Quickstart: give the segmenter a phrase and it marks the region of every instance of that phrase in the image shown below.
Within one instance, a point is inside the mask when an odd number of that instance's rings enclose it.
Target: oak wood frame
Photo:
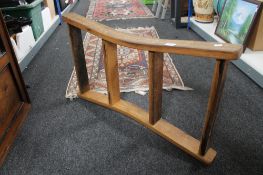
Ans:
[[[220,99],[223,90],[227,69],[228,62],[231,60],[239,59],[242,52],[242,45],[222,44],[209,42],[155,39],[138,37],[130,34],[117,31],[111,28],[88,19],[79,15],[72,13],[63,15],[64,20],[69,26],[69,31],[71,39],[71,43],[80,92],[77,94],[80,98],[119,112],[133,119],[167,140],[174,144],[184,151],[200,161],[208,165],[212,163],[216,155],[216,151],[211,148],[207,148],[208,142],[213,128]],[[162,82],[163,60],[163,53],[171,53],[209,58],[216,58],[216,62],[209,100],[208,105],[207,113],[205,117],[205,122],[200,141],[194,138],[161,118],[162,96]],[[149,112],[129,102],[125,101],[120,98],[117,57],[117,45],[143,50],[149,51]],[[102,38],[103,42],[103,49],[105,57],[105,68],[107,83],[108,95],[101,94],[91,90],[89,90],[88,77],[85,65],[85,59],[84,54],[78,52],[83,52],[83,48],[81,36],[81,30],[88,32]]]

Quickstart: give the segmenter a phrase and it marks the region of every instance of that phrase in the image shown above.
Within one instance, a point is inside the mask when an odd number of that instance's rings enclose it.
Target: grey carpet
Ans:
[[[218,153],[216,160],[210,167],[206,167],[171,144],[133,121],[119,114],[79,99],[71,101],[64,98],[66,88],[73,66],[67,27],[64,23],[56,31],[41,50],[23,74],[26,82],[32,88],[28,89],[32,101],[33,107],[2,168],[0,174],[20,175],[63,174],[200,174],[263,174],[263,107],[263,90],[234,66],[230,65],[223,97],[212,140],[212,147],[216,149]],[[209,85],[212,75],[214,62],[185,56],[178,56],[172,55],[174,62],[180,73],[186,85],[196,89],[192,91],[180,91],[164,92],[163,103],[163,117],[199,139],[209,92]],[[185,29],[176,30],[169,20],[145,19],[113,21],[104,22],[109,26],[118,27],[155,26],[161,38],[172,38],[200,40],[202,39],[193,32]],[[147,109],[147,96],[141,96],[134,93],[123,93],[122,97]],[[73,11],[85,16],[89,3],[85,0],[81,0]]]

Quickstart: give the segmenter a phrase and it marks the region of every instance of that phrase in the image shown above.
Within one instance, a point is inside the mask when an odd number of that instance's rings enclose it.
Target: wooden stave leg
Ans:
[[[69,25],[69,33],[71,41],[71,45],[74,61],[75,69],[77,77],[80,93],[83,93],[89,90],[90,90],[89,83],[88,75],[86,65],[85,56],[84,52],[83,43],[82,39],[81,30],[73,26]]]
[[[117,50],[117,45],[107,41],[103,40],[103,47],[104,61],[105,71],[107,83],[107,87],[109,104],[112,105],[117,102],[120,101],[120,96],[119,77],[118,69]]]
[[[162,110],[162,98],[163,78],[163,67],[164,57],[163,53],[151,52],[149,52],[149,67],[148,71],[149,81],[149,121],[153,126],[159,119],[160,121]]]
[[[205,118],[205,122],[202,133],[201,140],[200,139],[199,154],[201,155],[205,155],[207,148],[208,143],[210,139],[212,133],[218,110],[220,100],[222,95],[226,77],[227,73],[227,70],[229,61],[219,60],[217,60],[216,63],[212,82],[207,110],[207,112]]]

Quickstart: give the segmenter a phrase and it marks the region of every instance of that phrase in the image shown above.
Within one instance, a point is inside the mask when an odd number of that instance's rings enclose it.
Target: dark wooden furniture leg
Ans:
[[[176,28],[182,28],[187,27],[187,23],[182,23],[181,20],[181,9],[182,11],[181,6],[182,2],[180,2],[184,0],[174,0],[175,2],[174,6],[175,5],[174,9],[175,7],[175,15],[176,13],[175,18],[175,24]]]
[[[175,18],[175,0],[171,0],[171,19]]]

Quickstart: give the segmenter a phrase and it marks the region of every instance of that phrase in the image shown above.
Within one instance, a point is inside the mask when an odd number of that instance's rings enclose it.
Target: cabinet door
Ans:
[[[17,134],[18,130],[26,117],[28,112],[30,108],[30,103],[29,99],[16,58],[12,48],[8,34],[0,11],[0,165],[2,164]]]

